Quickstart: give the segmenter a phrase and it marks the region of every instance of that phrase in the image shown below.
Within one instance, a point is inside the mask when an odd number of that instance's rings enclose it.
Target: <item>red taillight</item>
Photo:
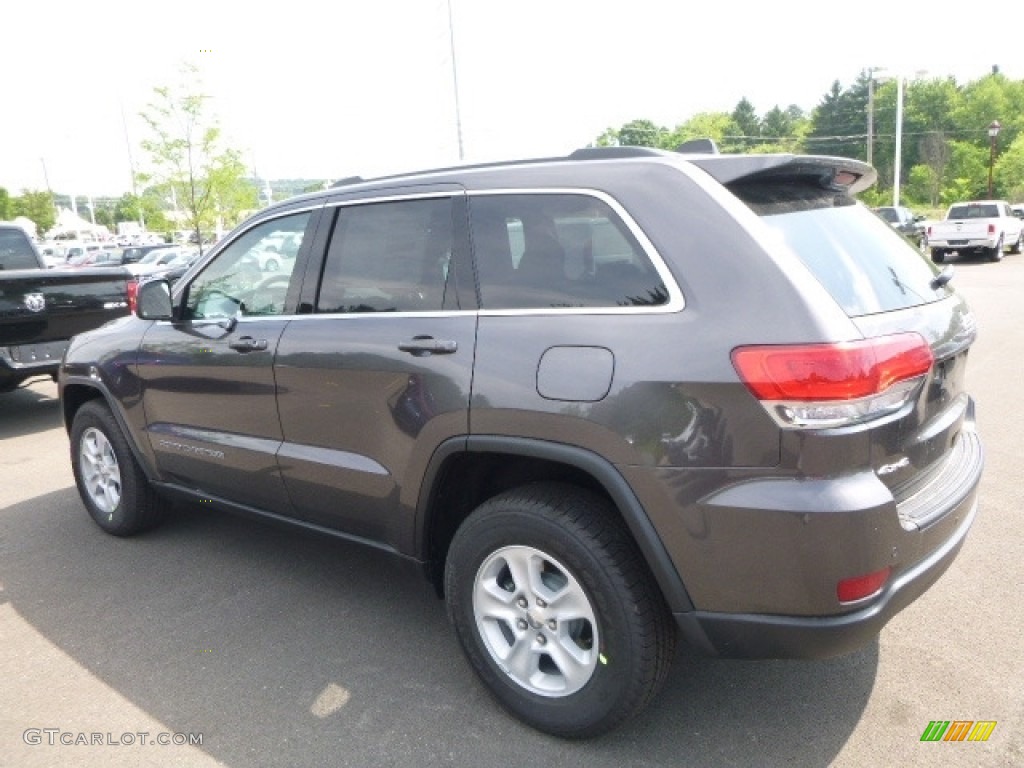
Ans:
[[[927,228],[927,236],[930,238],[932,234],[932,227],[930,224]]]
[[[739,376],[755,396],[762,401],[794,401],[805,402],[850,400],[872,396],[883,392],[895,383],[926,374],[932,365],[933,355],[926,341],[916,333],[903,334],[835,344],[739,347],[732,352],[732,360]]]
[[[851,603],[867,598],[879,592],[887,581],[891,572],[891,567],[886,567],[880,570],[866,574],[841,580],[837,584],[837,597],[840,603]]]
[[[130,280],[127,284],[127,291],[126,291],[129,311],[132,315],[136,313],[138,302],[138,294],[139,284],[137,280]]]
[[[994,235],[996,231],[996,227],[993,223],[989,223],[987,229],[989,235]]]

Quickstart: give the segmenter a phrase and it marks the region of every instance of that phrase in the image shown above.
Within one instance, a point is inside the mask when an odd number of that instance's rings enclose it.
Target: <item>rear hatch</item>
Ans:
[[[903,527],[909,530],[924,528],[949,509],[949,500],[969,493],[981,468],[981,447],[973,429],[973,406],[965,387],[966,362],[976,331],[973,315],[951,284],[952,266],[942,272],[849,193],[871,176],[867,165],[835,159],[831,172],[820,158],[809,164],[796,157],[790,162],[731,181],[729,188],[761,217],[803,262],[849,316],[865,339],[908,339],[919,346],[913,374],[905,383],[905,394],[893,407],[862,423],[869,434],[870,462],[877,476],[894,495]],[[920,365],[920,355],[930,350],[932,362]]]

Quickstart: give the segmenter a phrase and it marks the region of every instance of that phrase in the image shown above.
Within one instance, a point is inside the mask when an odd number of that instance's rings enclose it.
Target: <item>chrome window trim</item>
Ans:
[[[683,294],[661,254],[626,209],[609,193],[589,187],[510,187],[474,190],[462,188],[427,192],[402,192],[395,194],[382,193],[371,197],[336,200],[322,200],[311,206],[292,209],[277,216],[269,216],[252,224],[256,226],[271,219],[321,208],[336,208],[390,202],[398,202],[425,199],[507,195],[583,195],[595,198],[608,205],[627,227],[651,262],[670,295],[667,304],[649,307],[638,306],[616,307],[571,307],[450,310],[403,312],[319,313],[268,316],[302,321],[322,318],[346,319],[365,317],[392,317],[397,318],[478,316],[493,317],[575,315],[594,315],[598,316],[664,314],[677,313],[687,306]],[[254,316],[252,320],[267,319]],[[240,318],[241,323],[251,318]],[[249,231],[250,226],[238,234]]]
[[[400,202],[424,199],[433,199],[446,197],[453,198],[466,195],[466,190],[461,188],[457,190],[450,189],[433,192],[408,192],[389,195],[381,195],[373,197],[344,199],[345,200],[328,200],[324,206],[328,208],[348,207],[389,202]]]

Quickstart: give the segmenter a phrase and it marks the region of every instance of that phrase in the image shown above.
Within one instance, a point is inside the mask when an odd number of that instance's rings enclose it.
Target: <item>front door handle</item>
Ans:
[[[435,339],[429,336],[416,336],[412,340],[399,343],[398,347],[400,351],[407,352],[417,357],[428,356],[434,354],[451,354],[457,352],[457,342],[454,340],[447,340]]]
[[[232,341],[227,345],[232,349],[241,352],[246,353],[254,351],[265,351],[269,345],[266,339],[255,339],[248,336],[244,336]]]

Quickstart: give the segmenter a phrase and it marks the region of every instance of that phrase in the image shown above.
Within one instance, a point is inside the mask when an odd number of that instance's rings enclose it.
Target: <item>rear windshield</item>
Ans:
[[[947,216],[948,220],[961,219],[988,218],[995,218],[999,216],[998,207],[994,204],[965,204],[963,205],[956,205],[951,207]]]
[[[846,195],[804,184],[749,184],[736,186],[733,191],[757,213],[768,226],[775,230],[851,317],[909,308],[942,299],[952,291],[948,286],[933,288],[931,284],[939,270],[869,209]]]
[[[40,267],[38,259],[26,234],[18,229],[8,229],[0,228],[0,269],[6,270],[23,269],[36,269]]]

